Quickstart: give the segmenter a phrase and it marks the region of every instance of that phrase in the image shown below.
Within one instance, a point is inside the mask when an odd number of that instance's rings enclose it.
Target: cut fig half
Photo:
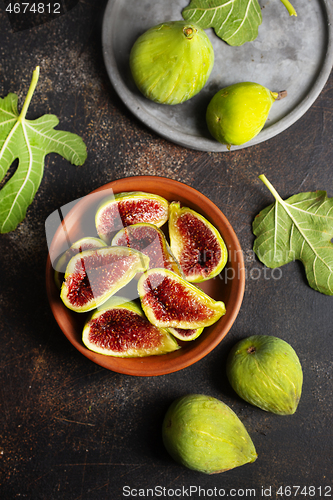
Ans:
[[[78,240],[71,245],[60,257],[57,262],[55,266],[54,279],[57,286],[60,290],[63,280],[65,271],[68,263],[73,256],[83,251],[93,249],[99,248],[107,246],[105,242],[98,238],[94,237],[85,237]]]
[[[179,263],[183,273],[187,280],[193,283],[203,282],[216,276],[220,273],[227,263],[228,254],[226,246],[222,237],[218,230],[204,217],[195,211],[187,207],[181,207],[179,202],[171,202],[169,209],[169,230],[171,251]]]
[[[84,251],[72,257],[67,266],[64,279],[61,290],[61,299],[68,308],[77,312],[87,312],[101,305],[111,296],[130,282],[137,272],[142,272],[148,268],[149,262],[149,258],[140,252],[136,250],[125,247],[106,247],[93,250]]]
[[[82,341],[88,349],[101,354],[118,357],[141,357],[155,355],[160,355],[175,351],[180,348],[175,338],[165,329],[154,326],[147,319],[139,305],[134,302],[124,298],[113,296],[102,306],[97,311],[93,312],[83,328]]]
[[[185,341],[189,341],[194,340],[199,337],[202,332],[204,329],[204,327],[193,329],[173,328],[170,327],[166,329],[175,337],[180,340]]]
[[[172,253],[163,231],[153,224],[145,223],[140,223],[125,227],[116,234],[111,243],[111,246],[126,246],[140,251],[149,257],[149,268],[164,268],[169,269],[181,275],[181,270]]]
[[[153,224],[160,228],[168,219],[169,202],[159,195],[138,191],[133,192],[126,192],[118,193],[103,200],[97,210],[95,217],[95,223],[97,232],[100,238],[109,245],[113,235],[122,228],[131,225],[144,222]]]
[[[142,307],[149,321],[156,326],[168,328],[194,329],[209,326],[215,323],[226,311],[223,301],[216,301],[206,294],[196,286],[170,270],[160,268],[149,270],[142,274],[138,282],[138,291]]]

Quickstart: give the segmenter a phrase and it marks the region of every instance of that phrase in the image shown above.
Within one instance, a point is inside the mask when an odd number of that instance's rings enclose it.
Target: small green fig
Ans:
[[[303,377],[302,368],[298,356],[292,347],[285,341],[276,337],[264,335],[253,335],[238,342],[230,351],[227,361],[227,376],[235,392],[246,401],[266,411],[281,415],[289,415],[295,413],[301,396]]]
[[[139,37],[133,45],[130,55],[130,67],[134,82],[143,95],[154,102],[172,105],[186,101],[198,93],[206,83],[212,70],[214,62],[214,53],[212,45],[204,30],[197,25],[183,21],[172,21],[163,23],[151,28]]]
[[[257,454],[253,443],[243,424],[235,413],[223,402],[215,398],[198,394],[190,394],[175,400],[166,412],[162,426],[162,436],[165,447],[174,460],[190,469],[196,470],[207,474],[220,473],[256,460]]]
[[[227,145],[229,150],[231,145],[242,145],[257,136],[264,126],[269,114],[271,107],[275,101],[280,99],[286,96],[286,91],[274,92],[259,84],[251,82],[244,82],[228,86],[217,92],[211,100],[207,108],[206,117],[208,128],[213,137],[219,142]]]

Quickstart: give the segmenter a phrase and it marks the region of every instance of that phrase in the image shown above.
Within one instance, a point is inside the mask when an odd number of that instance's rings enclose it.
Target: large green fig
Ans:
[[[121,192],[103,199],[97,209],[95,216],[95,222],[97,233],[102,240],[109,244],[113,235],[124,227],[139,223],[150,223],[160,227],[168,220],[169,202],[161,196],[151,193],[136,191],[131,192]]]
[[[130,67],[135,83],[144,96],[158,103],[174,105],[188,100],[200,91],[206,83],[212,70],[214,61],[214,54],[212,45],[207,35],[199,26],[183,21],[172,21],[163,23],[151,28],[139,37],[133,45],[130,55]]]
[[[187,207],[181,207],[179,202],[172,202],[169,207],[169,230],[171,250],[179,263],[183,273],[187,280],[191,282],[200,282],[205,281],[218,275],[224,267],[227,261],[228,255],[227,249],[223,239],[219,232],[207,219],[197,212]]]
[[[274,336],[260,335],[253,335],[238,342],[230,351],[227,362],[227,376],[235,392],[246,401],[266,411],[281,415],[289,415],[295,413],[301,396],[303,377],[302,367],[295,351],[287,342]]]
[[[195,329],[212,325],[225,314],[226,310],[225,305],[222,301],[216,301],[209,296],[200,289],[177,274],[172,271],[161,268],[147,270],[140,278],[138,282],[138,291],[140,298],[142,307],[147,317],[151,323],[157,326],[168,328]]]
[[[274,92],[259,84],[251,82],[244,82],[228,86],[217,92],[211,100],[207,108],[206,119],[209,130],[213,137],[219,142],[227,145],[230,150],[230,145],[242,145],[257,136],[264,126],[269,114],[272,104],[286,95],[286,91]]]
[[[198,394],[190,394],[175,400],[171,405],[166,413],[162,426],[162,436],[165,447],[174,460],[187,467],[207,474],[220,473],[256,460],[257,454],[252,441],[243,424],[234,412],[223,402],[215,398]]]
[[[150,323],[139,306],[134,302],[121,297],[113,296],[97,310],[93,312],[85,324],[82,335],[83,343],[91,350],[98,353],[110,356],[119,357],[141,357],[153,355],[159,355],[174,351],[180,348],[176,340],[164,329],[156,327]]]

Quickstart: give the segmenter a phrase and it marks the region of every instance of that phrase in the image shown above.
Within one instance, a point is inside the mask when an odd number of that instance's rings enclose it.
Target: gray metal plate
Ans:
[[[189,0],[109,0],[104,16],[102,32],[103,53],[108,75],[116,91],[125,104],[137,118],[161,136],[179,145],[193,149],[212,152],[226,152],[227,148],[213,139],[210,135],[205,122],[206,108],[210,100],[217,91],[225,86],[243,81],[250,81],[259,83],[274,91],[287,90],[288,96],[280,101],[276,101],[272,107],[267,121],[263,129],[257,137],[242,146],[232,147],[232,151],[263,142],[277,135],[293,124],[308,110],[320,93],[330,74],[333,63],[333,7],[332,0],[312,0],[304,3],[304,0],[293,0],[292,3],[297,12],[297,17],[290,17],[280,0],[261,0],[263,21],[259,28],[259,34],[255,41],[246,43],[239,47],[231,47],[216,36],[213,30],[205,30],[214,47],[215,57],[214,67],[207,84],[199,94],[185,103],[173,106],[157,104],[143,97],[136,88],[129,69],[129,55],[131,48],[137,37],[149,28],[159,23],[172,20],[182,20],[181,10],[189,4]]]

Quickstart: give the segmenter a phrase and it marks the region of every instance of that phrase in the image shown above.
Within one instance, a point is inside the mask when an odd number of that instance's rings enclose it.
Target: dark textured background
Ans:
[[[283,266],[281,279],[277,280],[252,256],[253,235],[251,229],[252,218],[273,199],[258,177],[263,172],[284,198],[300,191],[325,189],[333,196],[333,75],[328,81],[319,97],[308,112],[294,125],[266,143],[231,153],[202,153],[176,146],[157,136],[136,120],[120,101],[110,84],[103,64],[100,36],[104,2],[83,0],[57,20],[23,31],[12,31],[4,3],[0,3],[0,96],[15,92],[22,104],[35,66],[41,66],[39,83],[29,110],[28,119],[52,112],[60,118],[60,128],[81,134],[88,147],[88,159],[82,168],[73,166],[59,156],[51,154],[46,157],[44,179],[24,221],[16,231],[0,236],[0,499],[69,500],[122,499],[125,484],[136,489],[161,486],[167,489],[194,486],[208,488],[256,488],[257,498],[261,497],[261,487],[272,488],[272,498],[290,498],[275,494],[279,486],[316,486],[316,498],[333,497],[333,489],[320,492],[319,487],[333,484],[333,412],[332,391],[333,369],[333,298],[316,293],[307,284],[302,266],[296,262]],[[138,378],[110,372],[92,363],[75,350],[58,328],[48,305],[44,281],[47,252],[44,223],[48,215],[59,207],[116,178],[142,174],[161,175],[185,182],[209,197],[226,215],[235,229],[246,256],[247,281],[244,300],[238,318],[224,341],[204,359],[180,372],[160,377]],[[160,431],[164,413],[174,398],[190,392],[199,392],[222,399],[238,414],[253,439],[259,456],[256,462],[218,475],[208,476],[182,468],[170,459],[162,445]],[[225,362],[228,351],[237,340],[251,334],[271,334],[287,340],[297,351],[304,370],[303,393],[296,415],[283,417],[266,413],[241,401],[232,391],[226,379]],[[297,499],[311,497],[298,494]]]

